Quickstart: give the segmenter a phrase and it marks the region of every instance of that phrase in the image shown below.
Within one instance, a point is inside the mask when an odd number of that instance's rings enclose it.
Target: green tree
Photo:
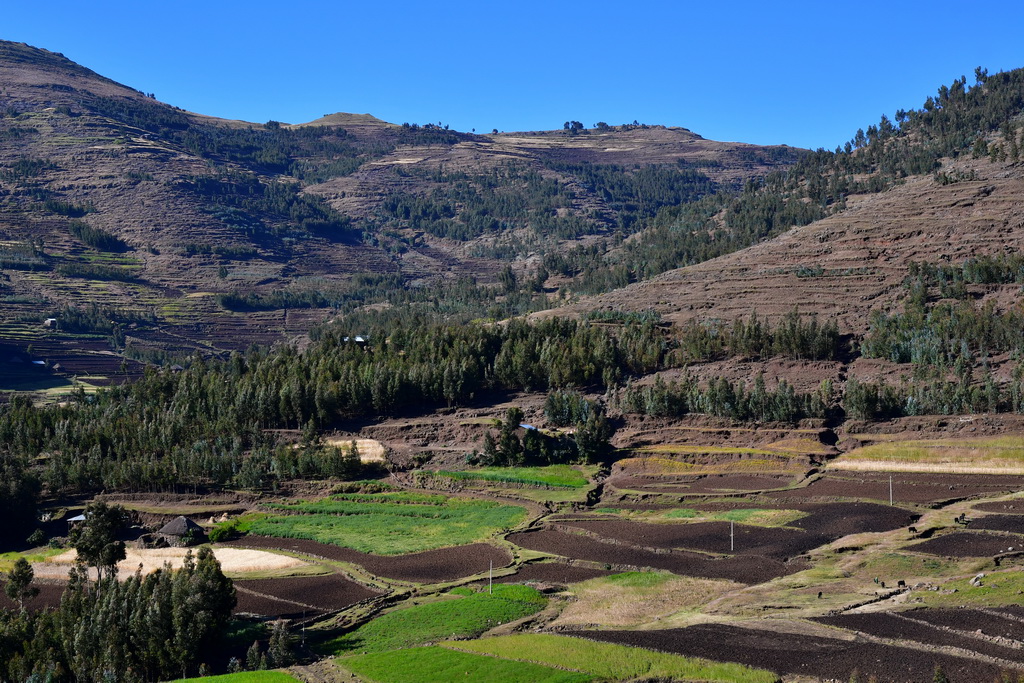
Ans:
[[[8,575],[4,588],[5,594],[12,600],[18,602],[20,610],[24,612],[24,601],[38,595],[40,589],[31,585],[34,578],[34,572],[28,561],[23,557],[19,557]]]
[[[293,652],[293,642],[287,626],[287,622],[283,620],[275,621],[268,644],[267,657],[271,667],[277,668],[291,665],[295,660]]]
[[[101,501],[95,501],[88,504],[84,511],[85,520],[76,526],[70,533],[71,545],[77,550],[78,556],[84,563],[97,569],[98,579],[102,581],[105,573],[110,578],[116,576],[118,562],[126,557],[125,542],[118,540],[118,535],[126,525],[128,519],[126,511],[119,505],[109,506]]]
[[[613,430],[602,410],[592,409],[585,422],[577,426],[575,436],[578,451],[580,459],[587,463],[599,462],[605,459],[611,451],[610,439]]]

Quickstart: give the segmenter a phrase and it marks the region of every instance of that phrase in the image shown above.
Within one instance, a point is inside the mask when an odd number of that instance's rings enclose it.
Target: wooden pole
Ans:
[[[892,475],[890,475],[889,480],[890,505],[891,506],[893,506],[893,486]]]
[[[734,552],[734,521],[730,520],[730,550]]]

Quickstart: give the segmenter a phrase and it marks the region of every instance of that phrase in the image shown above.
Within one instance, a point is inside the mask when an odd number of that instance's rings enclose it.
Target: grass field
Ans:
[[[1017,570],[986,572],[980,586],[972,586],[969,578],[962,578],[945,582],[941,585],[942,590],[937,592],[927,591],[914,592],[925,605],[935,607],[999,607],[1009,605],[1019,605],[1024,591],[1024,572]]]
[[[629,572],[585,581],[570,588],[576,599],[565,607],[555,623],[561,625],[579,625],[600,624],[604,626],[627,627],[653,623],[665,617],[686,611],[693,611],[715,597],[744,587],[730,581],[685,577],[659,572]]]
[[[584,683],[594,679],[585,674],[560,670],[542,665],[456,651],[440,647],[423,647],[386,653],[370,654],[346,658],[337,662],[339,666],[356,674],[362,679],[379,683],[436,683],[440,681],[471,681],[475,683]]]
[[[319,501],[273,506],[286,515],[256,514],[243,518],[239,526],[240,530],[262,535],[306,539],[352,548],[359,551],[386,555],[410,553],[480,541],[516,526],[525,518],[526,512],[522,507],[483,500],[401,492],[392,493],[336,495]]]
[[[57,549],[50,548],[34,553],[28,553],[10,552],[0,553],[0,572],[10,572],[18,558],[24,557],[28,562],[33,563],[42,562],[51,557],[66,552],[66,549],[56,548]]]
[[[467,589],[450,594],[444,599],[388,612],[345,635],[327,642],[318,648],[321,652],[335,654],[357,651],[361,653],[386,652],[451,638],[469,638],[478,636],[493,627],[536,613],[547,605],[547,599],[537,590],[529,586],[500,584],[493,587],[493,593],[482,592],[465,595]]]
[[[702,511],[686,508],[680,508],[665,512],[664,517],[668,519],[690,519],[696,521],[727,521],[762,526],[785,526],[807,515],[807,513],[795,510],[750,508],[709,512]]]
[[[1024,438],[1020,434],[990,438],[886,441],[857,448],[841,456],[829,464],[829,468],[860,471],[904,471],[994,474],[1002,473],[1011,474],[1024,473]]]
[[[294,683],[299,680],[281,671],[253,671],[222,675],[188,679],[179,679],[170,683],[183,683],[187,682],[191,683],[199,681],[206,683]]]
[[[595,676],[600,680],[635,680],[744,681],[754,683],[771,683],[778,679],[774,673],[731,663],[720,663],[614,644],[596,642],[579,638],[542,634],[522,634],[448,644],[446,646],[488,654],[506,659],[547,664],[578,670]]]
[[[541,467],[488,467],[467,471],[437,471],[436,475],[465,480],[476,480],[532,486],[570,488],[583,488],[589,485],[588,475],[592,476],[597,470],[597,466],[589,466],[586,473],[579,468],[564,464]]]
[[[637,510],[609,507],[605,508],[595,508],[595,512],[611,514],[638,521],[650,522],[686,520],[696,522],[719,521],[730,521],[757,526],[776,527],[786,526],[806,516],[806,512],[784,509],[767,509],[753,508],[717,511],[702,511],[690,508],[678,508],[667,510]]]

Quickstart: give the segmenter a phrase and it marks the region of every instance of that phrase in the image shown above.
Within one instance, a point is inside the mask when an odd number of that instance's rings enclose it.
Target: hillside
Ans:
[[[145,362],[181,359],[194,350],[215,353],[300,337],[335,311],[402,298],[436,300],[434,282],[457,282],[479,316],[505,292],[495,287],[504,268],[520,283],[536,279],[542,259],[588,244],[600,249],[638,231],[662,208],[731,187],[800,158],[801,150],[707,141],[686,130],[636,124],[532,133],[479,135],[450,131],[440,125],[390,124],[368,115],[335,114],[301,125],[226,121],[186,112],[103,77],[54,53],[15,43],[1,43],[0,50],[0,262],[0,338],[25,361],[40,358],[70,374],[108,376],[122,354]],[[527,292],[492,311],[499,317],[530,309],[536,296]],[[140,367],[131,361],[120,369],[132,375]],[[558,289],[540,279],[533,289]],[[52,328],[40,327],[46,318],[58,319]]]
[[[915,110],[883,118],[831,153],[708,142],[689,131],[641,125],[482,135],[337,113],[307,124],[223,122],[174,109],[35,48],[3,44],[9,80],[0,127],[0,397],[0,573],[0,679],[152,680],[246,670],[227,680],[252,680],[275,667],[274,680],[645,680],[1014,680],[1023,669],[1024,307],[1023,70],[956,80]],[[195,556],[165,545],[209,540]],[[95,583],[71,563],[84,559]]]
[[[1020,251],[1024,244],[1024,169],[1019,165],[967,158],[947,161],[943,169],[966,179],[946,185],[932,175],[915,176],[884,193],[850,196],[846,210],[805,226],[794,227],[777,237],[740,251],[678,270],[601,295],[584,298],[574,305],[543,312],[551,316],[602,310],[631,311],[653,310],[674,325],[698,318],[731,320],[755,312],[774,322],[797,306],[803,313],[836,318],[844,331],[861,335],[866,331],[871,310],[892,310],[902,296],[910,262],[938,262],[961,263],[975,256]],[[985,295],[1000,298],[993,290]]]

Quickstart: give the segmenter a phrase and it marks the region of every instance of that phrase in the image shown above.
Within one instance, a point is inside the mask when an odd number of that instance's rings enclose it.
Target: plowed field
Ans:
[[[859,632],[882,638],[913,642],[934,646],[956,647],[987,656],[1024,664],[1024,651],[998,645],[991,642],[971,637],[964,633],[956,633],[913,619],[887,613],[869,613],[867,614],[846,614],[815,619],[818,622]]]
[[[325,612],[342,609],[356,603],[381,594],[337,575],[324,575],[275,579],[241,580],[235,582],[236,587],[300,605],[309,606]]]
[[[553,530],[542,530],[512,534],[507,538],[522,547],[567,557],[627,567],[662,569],[681,575],[711,578],[722,578],[749,584],[759,583],[805,569],[806,564],[798,562],[785,563],[771,558],[754,556],[736,556],[723,559],[714,559],[695,553],[677,551],[655,552],[620,544],[606,543],[582,535]]]
[[[1024,516],[1018,515],[1007,515],[988,515],[984,517],[973,519],[970,524],[970,529],[981,529],[1010,532],[1020,534],[1024,534]],[[1024,543],[1024,537],[1020,540]]]
[[[579,567],[557,562],[546,562],[542,563],[532,563],[522,566],[516,574],[494,579],[496,583],[519,583],[531,581],[566,585],[613,574],[613,571]]]
[[[980,631],[983,635],[1008,638],[1024,641],[1024,623],[1002,615],[1000,612],[992,610],[964,609],[921,609],[903,613],[906,617],[961,631],[974,632]]]
[[[492,563],[495,568],[506,566],[512,559],[506,551],[488,544],[480,543],[405,555],[383,556],[364,553],[345,548],[303,539],[292,539],[258,536],[247,536],[228,544],[242,547],[269,548],[294,551],[332,560],[348,562],[360,565],[372,574],[387,578],[420,583],[433,583],[447,581],[486,571]]]
[[[860,671],[861,681],[872,675],[884,683],[906,683],[910,681],[932,681],[936,663],[941,665],[949,679],[958,683],[990,683],[1002,673],[999,667],[963,657],[956,657],[907,648],[713,624],[705,624],[682,629],[634,631],[588,631],[573,634],[598,640],[723,661],[731,661],[772,670],[783,675],[796,675],[847,681],[854,670]]]
[[[1012,546],[1017,551],[1024,543],[1024,539],[1017,540],[1009,536],[978,532],[956,532],[932,538],[924,542],[908,546],[908,550],[946,557],[980,557],[993,556],[1006,551]]]
[[[1024,478],[1017,476],[962,475],[906,473],[892,472],[894,503],[930,503],[985,494],[991,495],[1018,490],[1024,487]],[[846,498],[870,499],[889,501],[889,472],[838,472],[827,474],[804,487],[768,494],[772,498],[782,500],[817,498],[827,499]]]

